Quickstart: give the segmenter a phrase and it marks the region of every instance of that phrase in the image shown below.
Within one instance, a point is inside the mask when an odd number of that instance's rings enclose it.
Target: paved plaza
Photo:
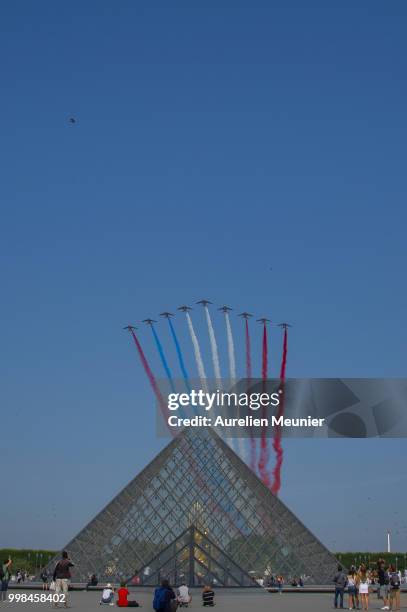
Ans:
[[[275,593],[271,594],[259,589],[238,589],[234,590],[220,589],[216,593],[216,611],[221,612],[249,612],[253,611],[260,612],[272,611],[285,612],[297,611],[306,612],[325,612],[333,609],[333,596],[328,593],[285,593],[281,594]],[[100,592],[73,591],[69,593],[71,610],[85,611],[98,610],[113,610],[118,608],[107,606],[99,607]],[[0,607],[4,610],[9,609],[24,611],[43,610],[52,610],[51,603],[16,603],[1,603]],[[142,605],[144,609],[152,612],[152,589],[136,589],[132,594],[131,598],[135,597]],[[203,610],[200,590],[192,590],[193,601],[189,609],[193,611]],[[380,610],[382,603],[374,594],[370,598],[369,610]],[[407,593],[403,593],[401,600],[401,610],[407,610]],[[33,592],[18,590],[19,593],[26,592]],[[8,593],[18,593],[13,590]]]

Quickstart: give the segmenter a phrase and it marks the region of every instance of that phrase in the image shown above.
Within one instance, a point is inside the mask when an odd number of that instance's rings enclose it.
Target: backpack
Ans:
[[[167,591],[165,588],[161,587],[155,590],[153,602],[153,606],[154,610],[159,611],[157,610],[162,610],[165,608],[167,601]]]
[[[394,572],[392,572],[390,576],[390,583],[391,587],[396,589],[400,587],[400,579],[398,573]]]

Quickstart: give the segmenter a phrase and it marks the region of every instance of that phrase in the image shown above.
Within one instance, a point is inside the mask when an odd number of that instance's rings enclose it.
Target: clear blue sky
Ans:
[[[204,297],[274,319],[292,321],[288,369],[289,376],[406,376],[406,109],[407,5],[404,1],[312,2],[158,2],[106,1],[68,2],[16,0],[2,4],[0,17],[2,70],[0,236],[2,298],[0,303],[2,492],[0,546],[63,546],[165,443],[156,438],[152,395],[123,325]],[[331,548],[384,548],[386,526],[394,526],[396,548],[407,550],[406,526],[392,508],[407,504],[405,441],[307,441],[287,442],[281,497]],[[148,328],[139,332],[157,374],[160,370]],[[184,319],[175,322],[192,365]],[[232,318],[237,345],[242,349],[241,324]],[[201,311],[193,315],[202,338],[206,338]],[[272,332],[274,369],[281,336]],[[224,340],[223,320],[214,312],[218,335]],[[170,347],[163,322],[159,328],[168,352]],[[253,347],[259,355],[258,333]]]

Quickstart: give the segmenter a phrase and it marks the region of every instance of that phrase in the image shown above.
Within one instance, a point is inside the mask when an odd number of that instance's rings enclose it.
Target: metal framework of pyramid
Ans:
[[[75,564],[74,581],[85,582],[94,572],[101,581],[125,579],[141,585],[157,585],[163,577],[175,584],[185,581],[192,587],[208,582],[220,587],[243,587],[255,585],[254,578],[273,573],[286,577],[306,576],[308,584],[325,584],[331,582],[337,563],[335,558],[293,514],[258,478],[215,432],[208,429],[195,431],[187,429],[182,432],[85,527],[66,547]]]

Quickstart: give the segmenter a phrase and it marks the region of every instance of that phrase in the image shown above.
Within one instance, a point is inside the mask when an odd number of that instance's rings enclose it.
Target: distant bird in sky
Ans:
[[[69,120],[69,121],[71,124],[75,124],[76,123],[76,119],[74,117],[70,117]]]

